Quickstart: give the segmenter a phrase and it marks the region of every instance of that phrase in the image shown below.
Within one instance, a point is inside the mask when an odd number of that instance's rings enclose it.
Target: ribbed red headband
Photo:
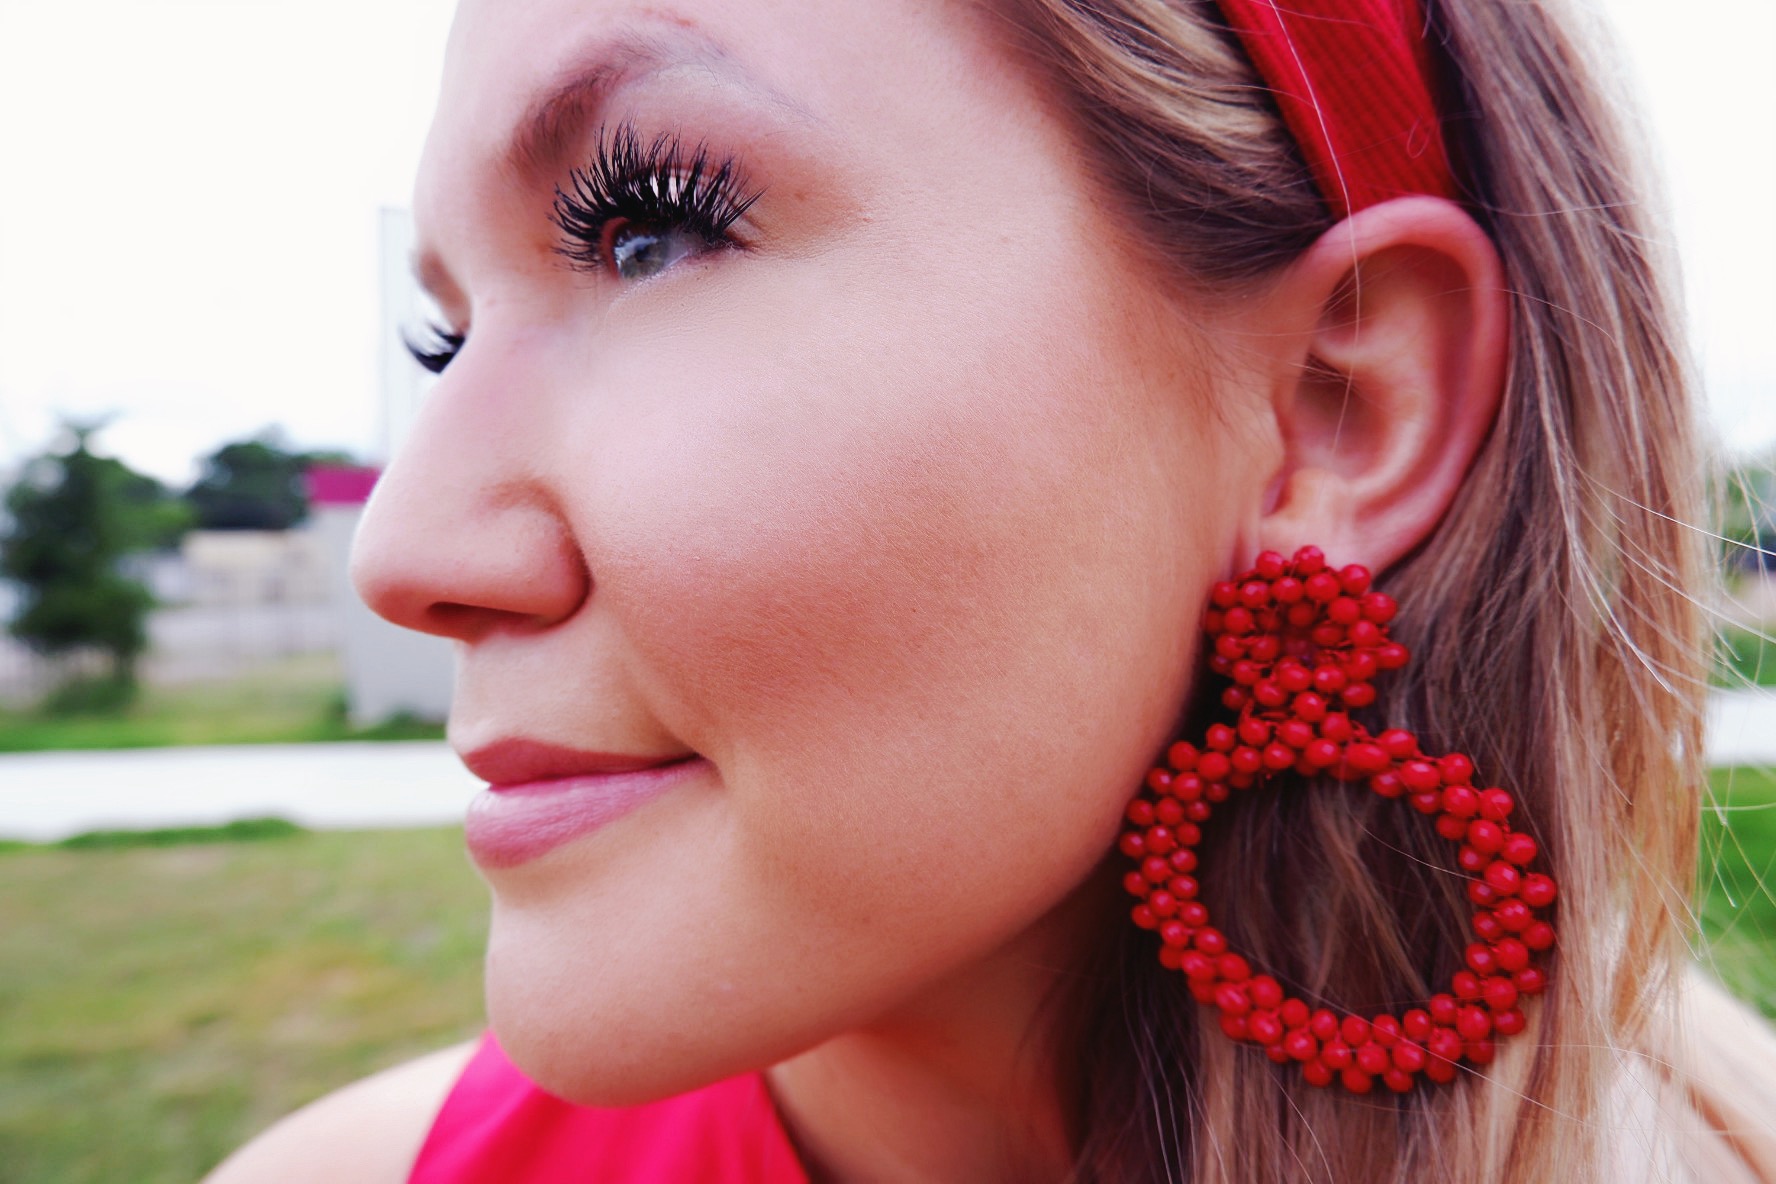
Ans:
[[[1422,22],[1415,0],[1219,0],[1219,6],[1278,103],[1289,129],[1301,147],[1325,201],[1341,217],[1394,197],[1412,193],[1454,197],[1454,183],[1434,102]]]

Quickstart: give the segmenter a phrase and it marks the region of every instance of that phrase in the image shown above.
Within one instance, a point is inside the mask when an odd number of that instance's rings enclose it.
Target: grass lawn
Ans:
[[[1731,688],[1742,688],[1748,686],[1776,687],[1776,641],[1763,634],[1735,628],[1722,629],[1716,646],[1717,660],[1711,679],[1714,685]]]
[[[237,827],[235,841],[160,843],[223,835],[174,835],[0,852],[0,1184],[189,1183],[269,1121],[340,1083],[478,1032],[485,893],[463,856],[459,829],[293,834],[270,824]],[[1704,819],[1702,916],[1707,935],[1703,955],[1729,985],[1776,1017],[1776,774],[1769,770],[1717,770],[1712,779],[1715,806]]]
[[[354,728],[344,715],[341,686],[345,680],[333,655],[309,655],[276,661],[229,680],[168,687],[144,686],[135,704],[119,714],[48,715],[34,710],[0,709],[0,752],[375,739],[429,739],[443,736],[440,726],[399,720],[368,729]]]
[[[1767,1015],[1776,1020],[1776,771],[1768,768],[1715,769],[1711,775],[1712,805],[1704,811],[1701,850],[1701,919],[1705,937],[1701,954],[1729,988],[1757,1005]]]
[[[7,1184],[191,1183],[242,1140],[283,1113],[347,1080],[478,1032],[481,1021],[480,961],[485,929],[486,894],[462,852],[460,829],[304,834],[255,841],[163,847],[17,850],[0,855],[0,1182]]]

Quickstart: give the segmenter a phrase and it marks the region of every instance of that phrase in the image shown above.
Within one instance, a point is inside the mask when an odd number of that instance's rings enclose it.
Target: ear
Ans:
[[[1398,561],[1428,535],[1449,507],[1495,418],[1504,380],[1509,308],[1498,254],[1484,232],[1457,204],[1434,197],[1409,197],[1366,208],[1335,226],[1290,267],[1254,312],[1268,346],[1265,380],[1280,453],[1246,545],[1283,552],[1314,543],[1339,563],[1358,562],[1378,571]]]

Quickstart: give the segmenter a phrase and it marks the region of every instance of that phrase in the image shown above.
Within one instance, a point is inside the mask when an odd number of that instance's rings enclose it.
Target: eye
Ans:
[[[618,225],[609,232],[609,256],[611,268],[619,278],[627,280],[645,279],[663,272],[679,260],[711,249],[700,236],[680,227],[659,227],[637,222],[627,222]]]
[[[401,336],[403,344],[409,353],[420,366],[434,374],[440,374],[458,354],[466,339],[465,335],[453,332],[433,322],[427,322],[423,338],[416,340],[403,329]]]
[[[676,136],[662,135],[645,145],[627,122],[608,134],[601,132],[595,156],[585,168],[572,170],[567,186],[556,188],[552,215],[563,236],[555,249],[578,270],[631,282],[656,276],[687,258],[739,246],[731,230],[759,194],[747,191],[735,159],[714,159],[703,145],[688,150]]]

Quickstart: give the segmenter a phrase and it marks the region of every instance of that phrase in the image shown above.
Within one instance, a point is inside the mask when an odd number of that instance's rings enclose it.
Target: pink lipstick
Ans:
[[[485,869],[507,868],[528,862],[574,839],[596,831],[707,768],[707,762],[694,754],[647,756],[581,751],[531,740],[514,738],[495,742],[462,756],[466,766],[490,785],[471,802],[465,822],[465,838],[472,858]]]

